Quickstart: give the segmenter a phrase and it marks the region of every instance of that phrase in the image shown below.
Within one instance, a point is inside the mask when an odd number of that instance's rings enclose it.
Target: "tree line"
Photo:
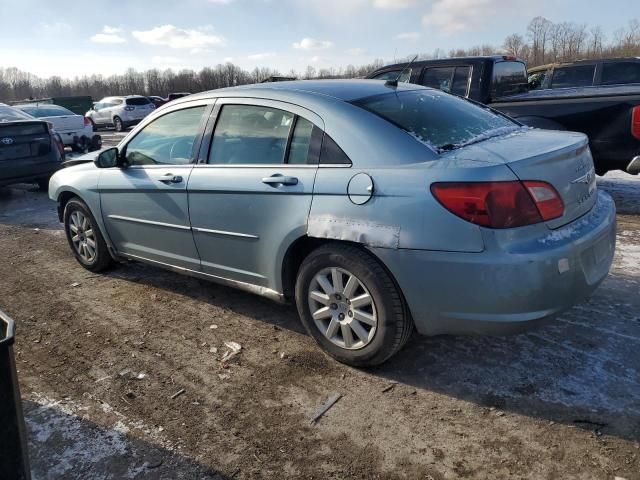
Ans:
[[[107,76],[97,74],[70,79],[57,76],[42,78],[15,68],[0,68],[0,101],[7,101],[75,95],[90,95],[96,100],[105,96],[135,94],[164,96],[171,92],[195,92],[259,82],[274,76],[283,76],[282,72],[269,68],[258,68],[246,70],[232,63],[226,63],[196,71],[187,69],[179,71],[152,69],[140,72],[130,68],[124,74]],[[636,19],[630,20],[626,26],[617,30],[609,40],[600,26],[591,26],[569,22],[554,23],[543,17],[535,17],[528,25],[526,32],[510,34],[500,46],[484,44],[465,49],[454,49],[447,51],[437,49],[431,53],[422,53],[417,56],[422,59],[501,54],[510,54],[525,60],[530,67],[551,63],[574,61],[580,59],[640,56],[640,21]],[[310,65],[304,72],[289,71],[285,76],[304,79],[323,78],[355,78],[362,77],[385,64],[379,59],[366,65],[316,69]]]

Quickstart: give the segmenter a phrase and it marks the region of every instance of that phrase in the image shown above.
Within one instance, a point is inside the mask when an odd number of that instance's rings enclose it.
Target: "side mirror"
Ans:
[[[110,168],[119,166],[119,153],[118,148],[114,147],[105,150],[101,152],[96,158],[94,162],[98,168]]]

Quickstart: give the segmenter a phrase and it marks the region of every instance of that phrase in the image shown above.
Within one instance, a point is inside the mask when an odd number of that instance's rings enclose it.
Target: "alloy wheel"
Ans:
[[[334,267],[321,270],[313,278],[310,285],[308,296],[308,301],[311,314],[316,326],[325,337],[334,344],[342,348],[352,350],[363,348],[371,342],[376,332],[378,324],[378,318],[374,300],[366,286],[353,273],[341,268]]]
[[[80,210],[74,210],[69,217],[69,227],[71,235],[71,240],[75,250],[82,259],[87,263],[91,263],[95,260],[97,253],[96,254],[97,245],[94,231],[90,221]]]

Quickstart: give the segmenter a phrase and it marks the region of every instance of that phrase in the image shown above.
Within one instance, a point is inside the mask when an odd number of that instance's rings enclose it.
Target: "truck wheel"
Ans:
[[[73,198],[66,204],[63,217],[66,236],[72,251],[77,261],[85,268],[93,272],[100,272],[110,267],[113,261],[110,255],[105,241],[94,218],[89,209],[84,202],[77,198]]]
[[[116,132],[122,132],[124,129],[123,123],[121,119],[117,116],[113,118],[114,127]]]
[[[301,319],[307,331],[326,352],[340,362],[357,367],[363,367],[381,364],[400,350],[409,338],[413,328],[413,323],[400,292],[394,281],[378,261],[365,251],[349,245],[329,244],[314,250],[302,263],[297,278],[295,292],[297,308]]]

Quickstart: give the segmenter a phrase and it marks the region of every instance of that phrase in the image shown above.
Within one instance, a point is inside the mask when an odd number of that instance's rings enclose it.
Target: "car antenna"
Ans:
[[[401,70],[396,78],[392,80],[388,80],[385,82],[385,86],[391,87],[395,88],[398,87],[399,80],[405,71],[411,67],[411,66],[415,61],[418,57],[418,55],[415,55],[411,61]]]

